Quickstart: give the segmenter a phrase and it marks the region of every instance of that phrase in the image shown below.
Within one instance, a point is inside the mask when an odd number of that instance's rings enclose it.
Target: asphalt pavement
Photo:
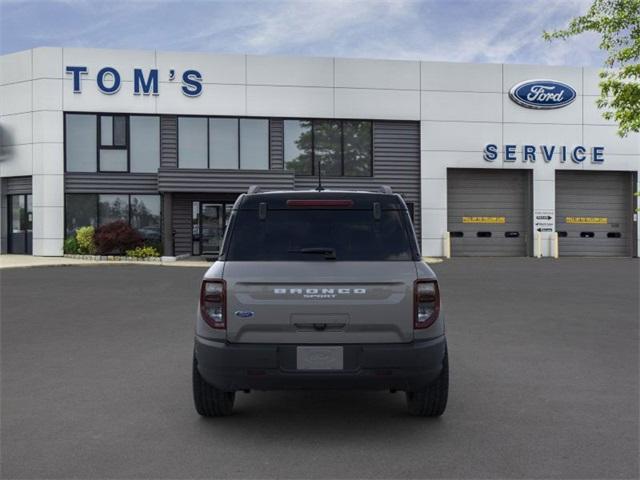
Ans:
[[[237,395],[235,415],[220,419],[202,419],[193,411],[190,378],[194,317],[202,269],[122,265],[9,269],[0,271],[1,359],[1,442],[2,478],[514,478],[638,478],[639,422],[639,261],[630,259],[456,259],[432,266],[440,278],[447,321],[451,374],[450,402],[441,419],[413,418],[406,413],[404,395],[381,392],[256,392]]]

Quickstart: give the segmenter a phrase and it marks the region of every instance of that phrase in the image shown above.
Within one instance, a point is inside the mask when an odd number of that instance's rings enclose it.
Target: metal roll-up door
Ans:
[[[448,193],[448,228],[451,238],[451,255],[456,256],[527,256],[530,249],[529,243],[531,223],[530,218],[530,172],[525,170],[449,169],[447,173]]]
[[[632,175],[628,172],[557,171],[555,187],[556,195],[556,230],[559,235],[559,256],[633,256],[632,205]]]

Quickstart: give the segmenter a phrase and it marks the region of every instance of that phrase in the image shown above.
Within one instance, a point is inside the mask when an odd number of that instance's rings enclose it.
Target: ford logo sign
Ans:
[[[512,87],[509,93],[510,98],[516,103],[526,108],[541,109],[555,109],[567,106],[574,101],[577,95],[575,90],[567,84],[551,80],[539,79],[541,80],[530,80],[519,83]]]
[[[235,315],[241,318],[249,318],[254,316],[254,312],[252,311],[235,311]]]

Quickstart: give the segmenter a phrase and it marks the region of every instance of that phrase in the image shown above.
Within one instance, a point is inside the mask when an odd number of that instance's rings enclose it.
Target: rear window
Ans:
[[[413,260],[417,254],[415,243],[411,239],[413,232],[407,210],[381,210],[379,219],[374,219],[373,210],[343,209],[295,209],[269,210],[262,221],[257,210],[240,210],[235,212],[223,259],[234,261],[400,261]]]

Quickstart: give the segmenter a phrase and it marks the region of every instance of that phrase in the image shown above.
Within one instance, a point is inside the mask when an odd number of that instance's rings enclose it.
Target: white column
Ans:
[[[423,151],[421,153],[421,247],[423,256],[444,257],[444,237],[447,230],[447,190],[446,167],[443,161],[438,158],[438,152]]]
[[[555,219],[555,170],[552,168],[534,168],[533,173],[533,213],[532,217],[533,227],[533,241],[535,244],[537,231],[536,226],[536,212],[543,211],[549,211]],[[553,232],[540,232],[541,257],[549,257],[553,256]],[[552,167],[549,165],[543,165],[540,167]],[[555,224],[552,230],[555,231]]]
[[[34,72],[33,91],[33,254],[37,256],[61,256],[63,252],[64,230],[64,187],[63,108],[62,49],[56,48],[42,48],[33,50],[33,68]]]

